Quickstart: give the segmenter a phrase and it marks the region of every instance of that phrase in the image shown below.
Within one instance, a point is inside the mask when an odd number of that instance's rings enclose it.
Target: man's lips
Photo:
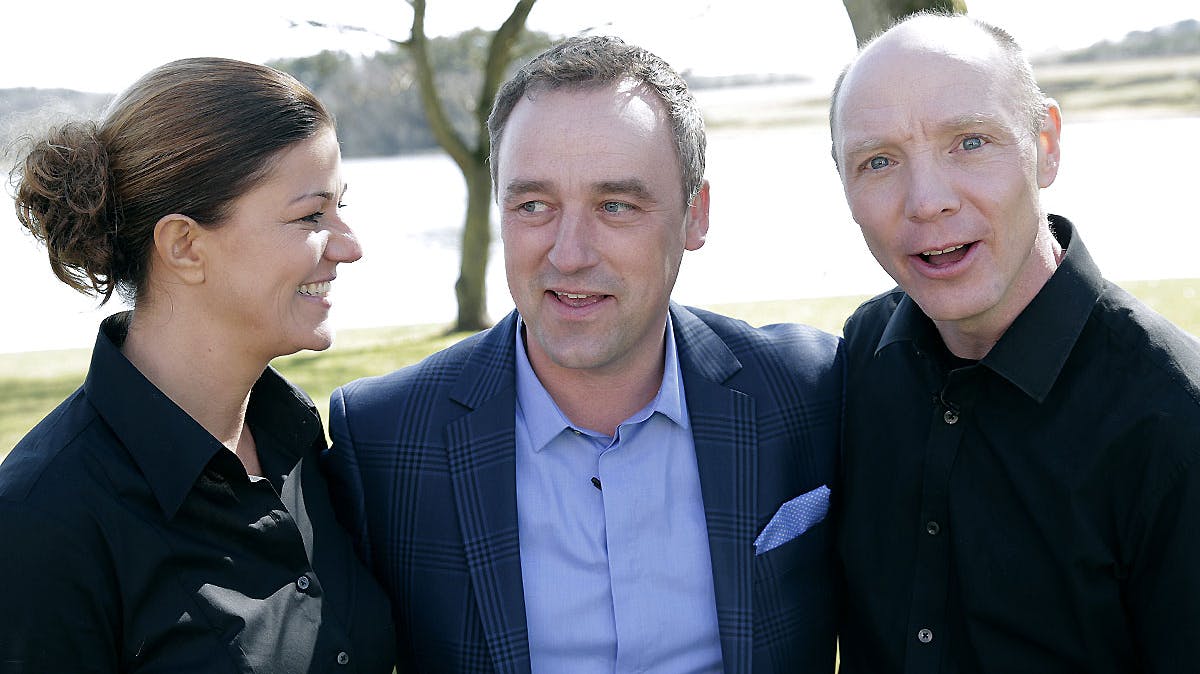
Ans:
[[[921,252],[917,256],[925,263],[937,267],[948,265],[958,262],[965,258],[974,246],[975,242],[969,243],[953,244],[939,249],[932,249]]]
[[[609,295],[582,291],[573,292],[569,291],[549,290],[548,293],[552,295],[557,301],[567,306],[574,308],[581,308],[593,305],[610,296]]]

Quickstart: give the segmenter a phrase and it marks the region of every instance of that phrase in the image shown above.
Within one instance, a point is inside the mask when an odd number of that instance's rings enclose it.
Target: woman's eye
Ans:
[[[984,143],[983,139],[979,137],[967,137],[960,143],[963,150],[975,150],[982,146]]]
[[[887,157],[877,156],[868,160],[867,165],[873,170],[877,170],[885,168],[891,164],[890,160]]]
[[[613,201],[603,202],[602,208],[606,213],[615,214],[625,212],[631,210],[633,207],[629,204]]]
[[[319,224],[320,218],[326,214],[320,210],[309,215],[299,218],[299,221],[308,222],[314,224]]]

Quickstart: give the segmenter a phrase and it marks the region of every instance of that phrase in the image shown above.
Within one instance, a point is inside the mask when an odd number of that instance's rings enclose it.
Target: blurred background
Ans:
[[[337,115],[349,188],[344,216],[358,232],[366,254],[361,262],[341,267],[333,295],[335,324],[341,328],[453,323],[467,190],[461,173],[425,122],[409,40],[414,8],[402,0],[142,2],[15,2],[6,7],[0,87],[0,140],[8,141],[55,118],[98,114],[113,96],[155,65],[186,56],[214,55],[267,63],[291,72],[315,90]],[[528,13],[520,54],[532,54],[559,38],[583,33],[614,34],[652,50],[685,73],[704,110],[709,128],[708,176],[712,183],[712,224],[707,246],[686,256],[674,298],[700,305],[871,294],[892,286],[870,256],[849,214],[828,152],[827,103],[832,80],[856,50],[855,33],[841,0],[736,0],[580,3],[567,0],[538,0]],[[1008,29],[1034,58],[1040,82],[1064,106],[1063,159],[1058,181],[1043,194],[1048,209],[1074,220],[1105,274],[1117,282],[1198,277],[1194,166],[1200,156],[1200,8],[1195,0],[1106,3],[1102,10],[1088,0],[967,0],[969,13]],[[103,306],[59,283],[49,271],[44,250],[15,222],[9,188],[0,200],[0,244],[8,262],[8,328],[0,331],[0,353],[90,347],[100,320],[123,305]],[[516,0],[429,0],[424,17],[427,46],[450,122],[458,134],[473,140],[471,98],[477,95],[488,39],[512,12]],[[487,316],[497,319],[510,309],[498,239],[493,236],[484,292]]]

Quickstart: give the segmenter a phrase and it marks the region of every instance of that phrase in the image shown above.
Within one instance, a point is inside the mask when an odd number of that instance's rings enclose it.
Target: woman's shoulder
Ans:
[[[12,509],[24,504],[47,513],[89,507],[87,493],[107,488],[106,471],[96,464],[121,460],[120,445],[94,408],[82,388],[77,390],[30,430],[0,463],[0,502]]]

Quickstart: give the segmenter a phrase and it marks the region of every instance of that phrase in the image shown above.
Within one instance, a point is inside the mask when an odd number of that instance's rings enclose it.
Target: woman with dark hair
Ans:
[[[328,295],[338,264],[357,261],[362,251],[339,211],[344,190],[334,120],[319,101],[294,78],[267,67],[222,58],[173,61],[150,72],[115,100],[101,122],[62,124],[31,143],[13,173],[18,218],[47,248],[52,269],[66,284],[107,301],[116,292],[131,302],[134,310],[110,316],[100,327],[87,377],[81,387],[32,430],[0,465],[0,577],[0,672],[390,672],[394,661],[390,612],[386,599],[337,525],[317,459],[326,438],[312,400],[267,365],[273,357],[331,345]]]

